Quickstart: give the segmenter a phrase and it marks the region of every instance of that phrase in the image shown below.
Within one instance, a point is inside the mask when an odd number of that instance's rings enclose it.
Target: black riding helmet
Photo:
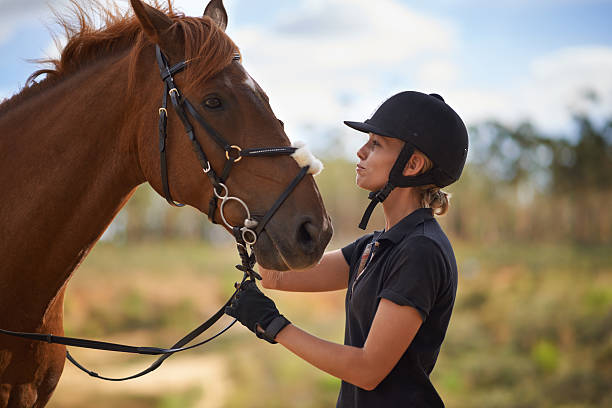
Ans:
[[[364,122],[344,121],[346,125],[359,131],[403,140],[405,144],[390,173],[388,182],[382,189],[370,193],[369,197],[372,201],[366,210],[359,226],[361,229],[365,229],[374,207],[380,202],[384,201],[395,187],[409,187],[433,184],[439,187],[445,187],[458,180],[462,172],[468,152],[468,134],[464,123],[455,111],[437,94],[428,94],[412,91],[407,91],[396,94],[385,101],[377,110],[372,117]],[[429,171],[417,176],[403,176],[402,171],[416,148],[423,153],[432,161],[433,166]]]

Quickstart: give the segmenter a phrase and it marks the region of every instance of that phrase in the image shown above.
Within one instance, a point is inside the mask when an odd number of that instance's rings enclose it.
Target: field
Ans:
[[[612,252],[608,247],[564,245],[490,245],[486,243],[454,242],[460,270],[459,291],[453,319],[432,379],[449,407],[612,407]],[[242,276],[232,267],[238,260],[231,243],[214,246],[193,241],[144,242],[124,245],[104,242],[98,244],[70,281],[65,302],[65,334],[145,346],[169,346],[217,310],[232,291],[232,283]],[[91,378],[68,363],[49,407],[157,407],[334,407],[340,381],[302,362],[280,346],[264,343],[238,324],[208,346],[171,357],[153,374],[124,383],[111,383]],[[294,323],[320,337],[341,343],[344,321],[342,292],[318,294],[290,294],[268,291],[279,307]],[[137,373],[154,361],[152,357],[73,349],[71,353],[87,367],[108,377]],[[216,328],[231,321],[226,316]]]

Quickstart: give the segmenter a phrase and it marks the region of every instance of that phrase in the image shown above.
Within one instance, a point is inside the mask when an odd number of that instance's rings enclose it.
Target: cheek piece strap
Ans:
[[[161,177],[164,195],[170,204],[179,207],[184,205],[173,200],[169,187],[166,155],[167,143],[168,95],[185,129],[203,171],[208,177],[212,185],[213,191],[209,212],[209,216],[213,222],[218,200],[222,201],[219,210],[223,222],[232,232],[236,240],[238,252],[242,262],[235,267],[243,272],[243,279],[229,299],[213,316],[186,335],[169,349],[154,347],[142,347],[41,333],[19,332],[0,329],[0,334],[56,344],[92,349],[159,356],[147,369],[130,376],[119,378],[105,377],[82,366],[66,350],[66,358],[78,368],[93,377],[109,381],[124,381],[140,377],[157,369],[169,357],[175,353],[198,347],[211,341],[227,331],[237,320],[232,322],[216,334],[193,345],[187,345],[208,329],[224,315],[225,308],[230,305],[242,284],[261,278],[253,269],[256,261],[253,246],[269,220],[304,177],[308,174],[316,175],[323,169],[322,163],[307,150],[303,143],[297,142],[292,146],[264,147],[244,149],[230,144],[210,126],[187,99],[181,95],[174,82],[173,75],[183,70],[187,62],[181,62],[171,67],[168,66],[166,58],[157,45],[156,54],[164,87],[162,105],[159,109],[159,142]],[[261,157],[289,155],[297,162],[300,168],[298,173],[261,220],[251,219],[248,205],[240,198],[230,196],[226,181],[234,164],[244,157]],[[225,151],[226,162],[220,176],[213,169],[195,134],[195,130],[189,121],[189,114],[203,127],[214,142]],[[225,203],[235,201],[242,205],[247,214],[243,226],[233,226],[225,219],[223,211]],[[265,336],[269,342],[282,327],[283,321],[271,325]],[[251,254],[246,248],[251,247]]]

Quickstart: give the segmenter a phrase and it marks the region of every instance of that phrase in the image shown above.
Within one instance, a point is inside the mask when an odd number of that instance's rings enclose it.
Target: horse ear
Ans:
[[[130,0],[130,3],[134,11],[137,18],[145,33],[154,43],[159,44],[163,34],[173,23],[171,19],[164,13],[145,3],[140,0]]]
[[[216,23],[218,27],[225,31],[227,25],[228,19],[226,11],[223,5],[223,0],[211,0],[206,7],[204,12],[204,16],[208,16]]]

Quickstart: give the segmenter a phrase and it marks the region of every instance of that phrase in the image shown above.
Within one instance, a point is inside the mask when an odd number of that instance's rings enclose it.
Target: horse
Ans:
[[[69,36],[60,58],[52,61],[53,69],[38,70],[19,93],[0,104],[0,185],[3,193],[0,202],[0,329],[63,335],[63,302],[67,281],[138,186],[147,181],[156,192],[174,202],[192,206],[217,222],[223,217],[225,229],[244,223],[246,202],[254,220],[262,217],[301,169],[290,156],[237,157],[241,151],[267,146],[290,146],[281,121],[275,117],[265,93],[242,66],[238,48],[225,33],[228,17],[221,0],[210,0],[202,17],[189,17],[173,11],[171,2],[163,10],[136,0],[130,0],[131,10],[128,14],[102,8],[106,21],[102,28],[93,27],[91,16],[75,2],[77,25],[61,20]],[[304,268],[318,261],[331,237],[333,229],[312,175],[305,175],[260,232],[253,249],[259,264],[275,269]],[[0,335],[0,407],[44,407],[63,374],[65,346]],[[223,185],[240,200],[229,201],[224,209],[210,205],[215,195],[222,195],[201,165],[177,112],[159,106],[165,87],[156,64],[156,46],[170,65],[185,61],[184,69],[172,78],[186,99],[194,102],[192,107],[209,126],[193,120],[192,134],[218,175],[229,160],[232,168]],[[159,143],[160,114],[167,120],[167,140],[163,147]],[[226,139],[231,148],[225,150],[212,140],[211,127]],[[163,181],[160,149],[167,155],[167,186]],[[177,97],[178,91],[171,88],[169,97]],[[38,83],[33,79],[46,74]]]

